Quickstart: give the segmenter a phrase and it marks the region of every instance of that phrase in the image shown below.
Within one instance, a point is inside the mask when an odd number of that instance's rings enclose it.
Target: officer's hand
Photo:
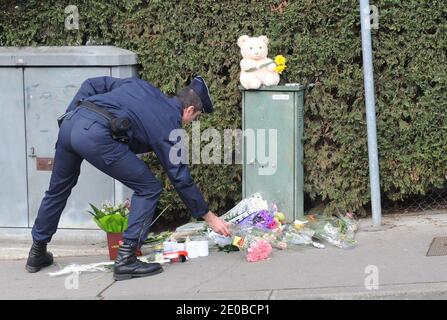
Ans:
[[[214,213],[210,211],[202,217],[207,222],[209,226],[213,231],[226,237],[231,235],[231,233],[228,224],[214,214]]]

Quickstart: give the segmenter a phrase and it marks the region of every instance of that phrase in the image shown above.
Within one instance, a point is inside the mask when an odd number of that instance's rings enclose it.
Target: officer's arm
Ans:
[[[166,172],[175,189],[186,206],[190,211],[193,217],[198,218],[203,216],[208,213],[208,206],[204,199],[202,194],[193,180],[190,174],[189,168],[186,164],[178,163],[180,164],[175,164],[170,161],[169,156],[170,151],[174,143],[168,140],[161,140],[153,144],[152,143],[152,148]]]
[[[98,94],[107,93],[120,86],[126,81],[126,79],[118,78],[107,76],[98,77],[90,78],[84,81],[80,88],[67,109],[67,112],[73,110],[77,107],[77,102],[88,97]]]

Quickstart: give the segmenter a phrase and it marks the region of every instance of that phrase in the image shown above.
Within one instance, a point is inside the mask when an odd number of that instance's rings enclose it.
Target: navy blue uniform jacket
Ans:
[[[155,153],[179,195],[194,217],[200,217],[208,212],[208,207],[201,193],[191,177],[188,166],[182,163],[174,165],[169,158],[169,153],[172,146],[178,142],[169,140],[169,136],[172,130],[181,128],[181,101],[176,97],[170,97],[166,95],[157,88],[145,81],[137,78],[117,78],[105,76],[103,77],[91,78],[84,81],[75,97],[68,107],[67,112],[74,110],[78,101],[87,100],[105,108],[117,117],[127,117],[131,122],[131,129],[128,133],[131,140],[129,144],[130,149],[137,154],[151,151]]]

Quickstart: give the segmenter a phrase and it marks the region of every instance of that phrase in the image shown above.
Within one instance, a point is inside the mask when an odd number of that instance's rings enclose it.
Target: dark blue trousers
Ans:
[[[62,213],[72,189],[76,185],[80,171],[81,164],[84,159],[106,174],[121,182],[134,191],[131,201],[131,209],[129,215],[128,227],[123,236],[126,242],[141,245],[147,238],[159,196],[162,190],[162,185],[142,160],[137,157],[130,149],[128,145],[113,140],[107,125],[107,121],[103,116],[84,108],[77,108],[74,112],[65,118],[61,126],[57,142],[54,163],[49,188],[46,192],[39,209],[32,231],[33,241],[48,243],[56,231]]]

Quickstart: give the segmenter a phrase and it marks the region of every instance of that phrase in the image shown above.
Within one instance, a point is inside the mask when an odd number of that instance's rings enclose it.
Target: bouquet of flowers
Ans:
[[[283,232],[283,236],[282,241],[286,243],[289,247],[293,245],[300,246],[307,245],[311,245],[316,248],[322,249],[326,247],[322,244],[313,240],[315,233],[315,231],[305,226],[301,221],[297,220],[300,221],[293,224],[289,224],[284,227]]]
[[[127,200],[122,203],[115,206],[108,202],[104,203],[100,209],[93,205],[94,204],[89,204],[92,210],[88,212],[93,216],[93,219],[98,226],[100,228],[104,231],[110,233],[122,233],[127,229],[128,225],[128,216],[130,208],[130,202],[131,201]]]
[[[282,234],[278,230],[269,232],[263,229],[256,227],[238,226],[234,226],[232,232],[234,234],[233,245],[238,247],[240,250],[245,252],[247,261],[252,262],[268,259],[273,247],[280,249],[287,249],[287,244],[282,239]]]
[[[246,260],[249,262],[254,262],[264,260],[268,258],[272,250],[272,247],[269,242],[261,237],[252,235],[247,235],[244,237],[235,236],[233,244],[246,253]]]
[[[148,234],[148,238],[144,241],[144,244],[153,245],[155,246],[169,239],[173,234],[173,232],[169,231],[163,231],[162,233],[156,234],[152,232]]]
[[[274,70],[276,73],[280,74],[285,70],[287,66],[286,65],[287,59],[282,55],[279,55],[275,56],[274,60],[267,62],[257,67],[250,68],[244,71],[249,72],[253,72],[259,69],[267,66],[274,63],[276,66]]]
[[[262,197],[259,193],[255,193],[249,197],[242,200],[234,207],[225,214],[220,217],[227,222],[236,224],[240,222],[252,214],[258,212],[262,210],[268,210],[269,206],[267,202]]]
[[[344,216],[340,216],[316,217],[312,215],[308,217],[308,227],[312,229],[315,232],[314,237],[320,240],[324,240],[337,247],[342,248],[349,248],[357,245],[357,241],[354,239],[355,233],[358,229],[358,223],[355,219],[353,213],[348,213]]]
[[[276,66],[274,71],[279,74],[281,74],[286,68],[286,61],[287,61],[285,57],[281,55],[279,55],[274,58],[274,63],[275,61]]]
[[[272,214],[267,210],[261,210],[259,211],[254,213],[249,216],[240,222],[239,223],[240,226],[254,226],[261,229],[266,230],[275,229],[278,225],[277,221],[274,218],[273,214]]]

